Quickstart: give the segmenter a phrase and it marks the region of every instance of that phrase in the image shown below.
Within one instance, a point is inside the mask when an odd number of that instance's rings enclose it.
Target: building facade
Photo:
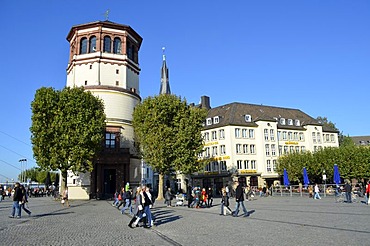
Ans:
[[[280,181],[280,177],[276,171],[277,160],[280,156],[293,152],[310,151],[314,152],[326,147],[338,147],[338,132],[327,129],[314,118],[297,109],[259,105],[235,102],[209,109],[203,132],[204,140],[204,152],[200,158],[210,160],[203,171],[192,175],[193,185],[205,187],[212,187],[217,191],[234,179],[238,179],[242,184],[259,187],[269,186]],[[210,104],[208,97],[201,97],[207,108]]]
[[[137,153],[134,140],[134,130],[132,124],[132,116],[134,108],[141,100],[139,86],[139,76],[140,72],[139,61],[139,51],[143,38],[133,29],[129,26],[115,23],[110,21],[97,21],[72,27],[67,37],[70,47],[69,59],[67,69],[67,86],[72,87],[83,87],[102,100],[105,106],[106,122],[106,128],[104,146],[102,151],[94,161],[94,168],[92,173],[79,174],[69,173],[67,183],[71,199],[82,199],[92,197],[102,198],[109,197],[118,189],[128,182],[133,186],[138,185],[142,180],[142,162]]]

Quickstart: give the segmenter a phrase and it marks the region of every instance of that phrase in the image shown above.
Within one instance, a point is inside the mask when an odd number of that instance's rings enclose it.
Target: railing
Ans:
[[[311,195],[314,195],[314,187],[315,185],[304,186],[300,185],[291,185],[289,186],[276,186],[272,187],[272,196],[299,196],[303,197],[305,196],[309,197],[310,195],[310,186],[312,187],[311,191],[312,191]],[[333,197],[335,194],[336,184],[318,184],[320,192],[319,191],[320,196],[324,197],[329,196]],[[259,192],[255,187],[254,187],[252,189],[258,191],[255,191],[258,196]],[[344,187],[344,184],[340,184],[339,186]]]

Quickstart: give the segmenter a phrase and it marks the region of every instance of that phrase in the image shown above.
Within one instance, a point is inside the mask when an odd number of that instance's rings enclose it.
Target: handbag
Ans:
[[[64,204],[65,202],[64,198],[63,200],[62,198],[61,203]]]

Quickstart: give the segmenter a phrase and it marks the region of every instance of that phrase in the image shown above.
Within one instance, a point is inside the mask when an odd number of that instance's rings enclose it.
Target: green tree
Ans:
[[[65,183],[68,169],[74,172],[81,172],[92,171],[93,167],[92,160],[101,147],[104,135],[105,121],[104,107],[103,102],[82,88],[71,88],[67,87],[60,91],[50,88],[42,87],[36,91],[35,97],[31,104],[32,112],[31,140],[33,145],[33,153],[38,165],[45,170],[60,170]]]
[[[206,111],[202,109],[192,107],[187,105],[186,101],[174,95],[158,95],[158,96],[146,98],[142,103],[136,106],[133,115],[133,124],[136,136],[139,143],[142,156],[147,163],[153,167],[153,169],[159,173],[159,180],[158,199],[163,199],[163,176],[174,171],[178,171],[187,174],[197,171],[203,167],[203,163],[197,161],[197,155],[203,151],[203,141],[201,136],[202,124],[206,116]]]
[[[335,123],[332,122],[327,119],[327,117],[323,117],[319,116],[316,118],[319,123],[323,124],[323,126],[335,131],[339,131],[336,126]]]

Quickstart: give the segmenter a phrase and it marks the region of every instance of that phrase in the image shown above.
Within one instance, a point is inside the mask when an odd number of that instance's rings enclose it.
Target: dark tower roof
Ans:
[[[160,90],[159,94],[171,94],[170,86],[169,81],[169,70],[166,64],[166,58],[164,52],[165,48],[163,48],[163,59],[161,71],[161,81]]]

